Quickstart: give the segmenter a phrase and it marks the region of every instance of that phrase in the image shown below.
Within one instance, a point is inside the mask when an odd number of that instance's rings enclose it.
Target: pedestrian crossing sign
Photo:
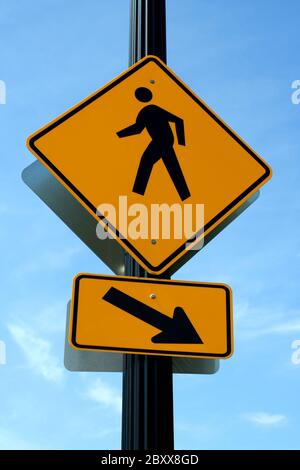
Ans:
[[[207,237],[233,215],[272,175],[268,165],[157,57],[147,56],[102,88],[29,137],[27,146],[47,168],[99,223],[97,234],[100,244],[103,237],[114,237],[136,260],[142,267],[152,274],[172,273],[188,258],[202,247]]]

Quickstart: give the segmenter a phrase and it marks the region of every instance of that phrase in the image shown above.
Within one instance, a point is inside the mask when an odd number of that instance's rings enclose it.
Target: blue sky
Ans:
[[[175,414],[175,443],[177,449],[300,449],[299,400],[300,366],[292,363],[292,342],[300,339],[300,309],[299,305],[300,227],[300,162],[300,105],[291,104],[292,82],[300,78],[299,2],[295,0],[236,1],[232,0],[168,0],[168,65],[273,167],[274,177],[263,189],[257,202],[177,273],[175,279],[230,283],[234,293],[235,353],[230,360],[222,362],[220,370],[215,376],[174,376]],[[66,304],[70,297],[71,281],[77,272],[109,273],[108,269],[82,243],[21,181],[21,170],[35,159],[26,151],[25,142],[27,136],[120,73],[127,67],[129,10],[127,0],[42,0],[0,0],[0,79],[7,84],[7,103],[0,106],[0,138],[1,172],[0,197],[1,283],[0,340],[6,343],[7,365],[0,365],[0,449],[111,449],[120,447],[121,374],[71,373],[63,368],[63,354]]]

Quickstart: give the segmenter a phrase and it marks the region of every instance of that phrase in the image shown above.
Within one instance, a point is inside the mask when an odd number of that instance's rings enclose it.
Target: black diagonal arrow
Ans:
[[[102,298],[104,300],[137,318],[162,331],[151,339],[153,343],[167,343],[190,344],[203,344],[203,342],[191,323],[184,310],[180,307],[175,307],[174,310],[173,319],[163,314],[159,311],[141,302],[119,290],[113,287],[111,287]]]

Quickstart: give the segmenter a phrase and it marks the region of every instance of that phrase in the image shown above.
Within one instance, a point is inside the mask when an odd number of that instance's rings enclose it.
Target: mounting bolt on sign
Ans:
[[[122,450],[170,450],[174,448],[174,438],[172,357],[223,359],[229,358],[233,351],[232,293],[230,287],[224,284],[169,280],[174,273],[249,205],[263,184],[271,178],[270,166],[166,65],[166,16],[164,0],[131,0],[131,17],[130,67],[120,75],[28,138],[28,148],[80,205],[87,216],[92,216],[104,229],[105,236],[114,238],[126,252],[124,276],[103,276],[96,274],[80,274],[74,278],[69,329],[69,342],[73,349],[123,353],[123,375]]]

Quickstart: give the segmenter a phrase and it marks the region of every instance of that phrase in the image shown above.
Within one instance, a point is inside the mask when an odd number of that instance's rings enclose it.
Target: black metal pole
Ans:
[[[131,65],[142,58],[147,55],[155,55],[166,63],[166,11],[165,0],[131,0],[130,48],[129,57],[129,65]]]
[[[122,421],[122,450],[174,450],[173,389],[172,364],[172,357],[136,355],[126,354],[123,361],[123,398]],[[156,55],[166,62],[166,21],[165,0],[131,0],[131,21],[129,61],[131,65],[146,55]],[[147,277],[147,272],[127,253],[125,260],[125,274],[129,276]]]

